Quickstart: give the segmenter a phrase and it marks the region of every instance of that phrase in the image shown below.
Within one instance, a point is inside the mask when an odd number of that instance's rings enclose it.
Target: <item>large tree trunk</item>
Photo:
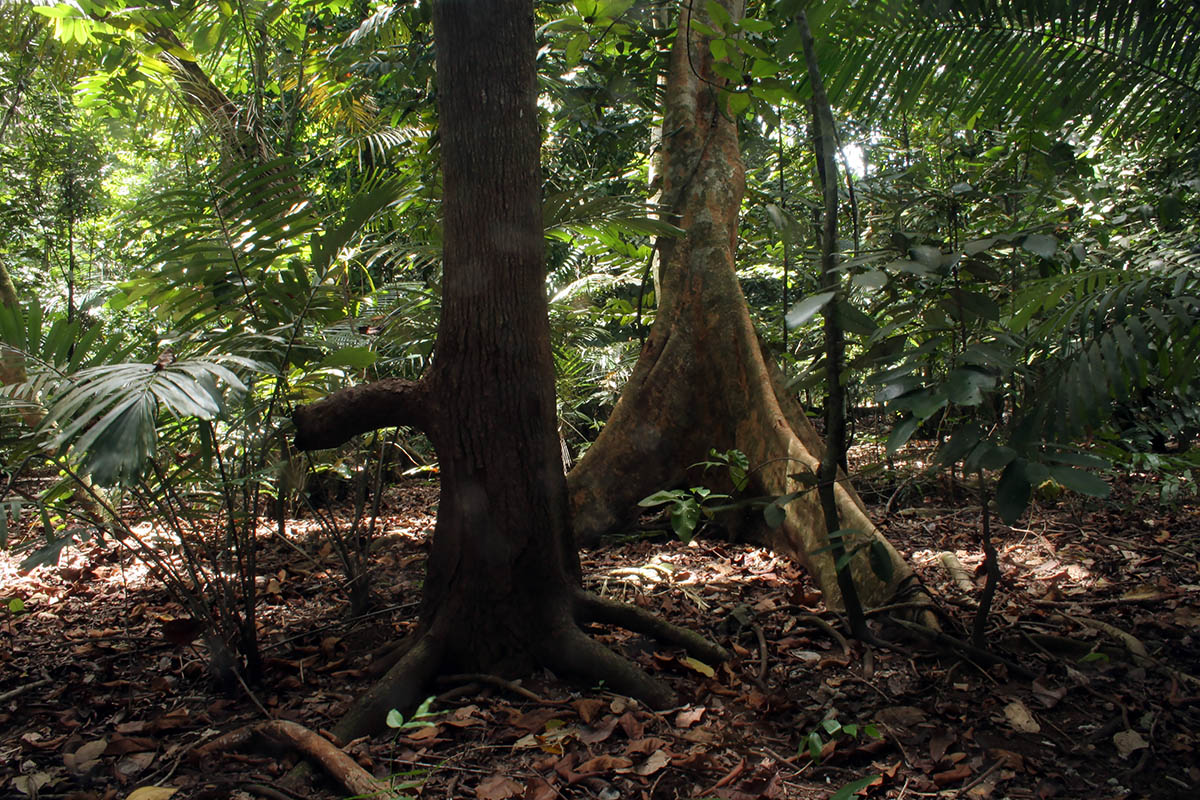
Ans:
[[[420,625],[412,646],[386,677],[352,710],[335,732],[346,739],[381,726],[389,708],[416,705],[430,676],[441,670],[521,675],[539,664],[637,696],[658,707],[674,702],[671,690],[585,635],[578,626],[582,620],[604,621],[647,629],[682,644],[708,660],[725,657],[721,649],[630,609],[586,595],[580,587],[578,559],[570,531],[566,487],[557,435],[553,369],[545,294],[532,0],[440,0],[434,6],[444,187],[443,311],[432,369],[418,382],[392,381],[347,390],[296,411],[297,445],[303,449],[334,445],[354,433],[385,424],[418,424],[427,432],[438,453],[441,470],[441,500],[427,568]]]
[[[627,523],[639,500],[659,489],[683,483],[689,466],[704,459],[710,449],[740,449],[750,458],[752,491],[764,495],[783,495],[806,488],[791,475],[817,472],[823,448],[817,435],[757,337],[735,271],[735,251],[744,177],[735,122],[723,111],[719,89],[727,82],[713,71],[708,39],[691,30],[690,17],[714,25],[701,4],[685,4],[670,60],[664,113],[663,202],[666,219],[686,231],[684,237],[659,240],[662,257],[660,310],[638,362],[607,425],[568,478],[576,536],[585,541]],[[818,494],[812,489],[787,506],[783,526],[768,533],[769,544],[806,564],[830,606],[841,607],[841,597]],[[865,547],[849,565],[864,603],[876,606],[890,599],[912,575],[911,569],[875,528],[848,482],[837,483],[837,500],[843,528],[858,531],[846,547],[877,538],[891,561],[892,573],[886,582],[871,568]],[[718,0],[736,21],[743,14],[741,0]]]

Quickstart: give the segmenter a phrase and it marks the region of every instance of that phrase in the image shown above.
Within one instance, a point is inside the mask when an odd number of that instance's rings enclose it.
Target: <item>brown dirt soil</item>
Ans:
[[[639,605],[705,633],[737,654],[728,665],[704,665],[640,637],[599,629],[591,632],[675,687],[683,705],[657,713],[599,687],[580,688],[542,673],[515,685],[500,681],[445,685],[428,724],[349,744],[347,751],[369,772],[408,787],[400,797],[543,800],[554,798],[826,798],[851,781],[878,776],[861,793],[869,798],[1192,798],[1200,796],[1200,683],[1200,507],[1161,508],[1120,484],[1107,502],[1069,496],[1036,507],[1017,527],[995,526],[1003,578],[988,637],[995,651],[1039,676],[1033,681],[906,637],[893,649],[844,648],[831,631],[841,625],[793,564],[752,545],[702,538],[687,545],[666,538],[638,539],[583,554],[587,588]],[[231,749],[197,761],[190,751],[224,733],[269,717],[324,730],[370,682],[370,655],[414,626],[426,542],[436,511],[436,487],[413,482],[388,490],[382,533],[375,546],[376,612],[348,620],[337,561],[310,521],[289,524],[287,544],[263,528],[260,631],[267,671],[263,684],[227,697],[209,685],[199,644],[172,644],[170,622],[187,616],[132,558],[110,544],[65,551],[58,566],[18,575],[19,555],[0,553],[0,600],[22,599],[25,611],[0,617],[0,797],[166,798],[140,787],[174,787],[173,798],[342,798],[350,793],[319,775],[297,793],[282,781],[298,757],[285,749]],[[864,491],[886,536],[907,554],[945,613],[945,632],[965,638],[980,585],[979,508],[961,487],[882,480]],[[973,593],[951,579],[938,557],[953,552],[968,571]],[[881,634],[898,638],[902,631],[880,622]],[[894,493],[889,519],[881,510]]]

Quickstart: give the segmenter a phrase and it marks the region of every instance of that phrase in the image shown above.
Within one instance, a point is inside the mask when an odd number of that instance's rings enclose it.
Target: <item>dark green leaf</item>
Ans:
[[[894,575],[894,564],[887,545],[877,537],[873,537],[870,543],[868,552],[870,567],[877,578],[885,584],[890,583]]]
[[[1058,483],[1070,490],[1093,497],[1107,497],[1111,490],[1107,482],[1092,473],[1066,466],[1052,466],[1048,467],[1050,476]]]
[[[863,790],[881,781],[882,777],[880,774],[872,774],[851,782],[841,787],[835,792],[829,796],[829,800],[849,800]]]
[[[51,539],[34,551],[21,562],[18,568],[19,572],[25,573],[39,566],[57,564],[62,550],[73,543],[75,537],[73,531],[68,531],[57,538]]]
[[[1034,254],[1046,259],[1052,258],[1058,250],[1058,241],[1054,236],[1045,234],[1032,234],[1025,237],[1021,244],[1022,248]]]
[[[953,432],[949,439],[939,450],[937,456],[937,463],[943,466],[955,463],[963,458],[974,448],[981,438],[981,433],[979,429],[972,426],[957,429]]]
[[[689,542],[701,516],[701,508],[695,500],[689,500],[677,504],[672,510],[670,516],[671,525],[678,538],[685,543]]]
[[[996,379],[993,375],[967,367],[960,367],[951,372],[946,383],[946,393],[949,400],[959,405],[971,406],[977,405],[983,401],[983,392],[992,389],[996,383]]]
[[[836,293],[829,291],[806,297],[794,304],[786,316],[786,323],[788,328],[795,328],[807,322],[813,317],[828,303],[832,300]]]
[[[892,455],[900,449],[909,440],[921,423],[921,419],[915,416],[910,416],[897,423],[889,436],[886,447],[887,455]]]
[[[1001,475],[996,488],[996,501],[998,510],[1003,521],[1010,525],[1015,524],[1028,506],[1032,488],[1025,474],[1026,459],[1018,458],[1009,463]]]

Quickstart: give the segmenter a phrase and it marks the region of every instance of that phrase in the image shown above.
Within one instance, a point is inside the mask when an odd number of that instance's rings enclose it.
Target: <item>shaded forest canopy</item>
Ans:
[[[404,570],[379,560],[392,529],[413,512],[395,493],[436,477],[440,492],[416,604],[355,686],[358,704],[320,712],[339,745],[410,715],[456,673],[504,693],[543,668],[582,687],[599,683],[655,709],[708,703],[701,692],[750,680],[761,698],[783,698],[763,627],[792,638],[800,620],[827,633],[849,663],[909,647],[954,654],[1001,681],[1043,687],[1062,648],[1091,661],[1118,655],[1178,696],[1194,696],[1186,629],[1192,578],[1174,564],[1194,554],[1200,337],[1200,9],[1171,2],[848,2],[424,0],[417,2],[199,2],[160,6],[76,0],[9,4],[0,27],[0,542],[20,571],[1,589],[11,638],[51,611],[36,585],[62,564],[92,574],[81,553],[143,566],[171,600],[161,635],[201,654],[213,686],[279,722],[258,695],[276,679],[274,604],[299,563],[335,565],[326,589],[352,621],[370,618]],[[588,575],[590,546],[666,535],[684,555],[693,541],[767,546],[794,587],[770,606],[715,619],[612,596]],[[1024,593],[1059,607],[1064,644],[1044,629],[1006,637],[1030,607],[1015,596],[1014,546],[1058,503],[1086,548],[1120,538],[1109,518],[1172,519],[1126,549],[1172,566],[1115,596]],[[1131,787],[1162,752],[1192,752],[1182,720],[1133,713],[1154,692],[1140,682],[1136,699],[1091,686],[1122,709],[1116,747]],[[326,767],[348,792],[371,791],[378,779],[313,732],[277,724],[244,734],[280,739]],[[926,768],[903,757],[931,786],[987,786],[992,763],[943,762],[948,743]],[[785,754],[812,762],[862,731],[808,719]],[[892,525],[933,508],[962,518],[971,535],[951,548]],[[1153,595],[1175,616],[1083,622],[1090,602],[1122,614]],[[883,765],[861,763],[862,791],[903,792]],[[471,789],[478,797],[549,796],[528,782]],[[687,790],[725,797],[750,776],[729,772]],[[764,720],[797,699],[744,700]],[[664,744],[657,769],[700,769]],[[1082,629],[1120,644],[1070,651]],[[11,774],[12,790],[34,796],[33,769]],[[585,785],[568,764],[545,791]],[[716,683],[683,688],[664,663]],[[1129,625],[1172,632],[1150,649]],[[1034,642],[1040,662],[1027,666],[1015,641]],[[6,702],[49,676],[22,675]],[[1200,775],[1171,773],[1182,792]],[[611,628],[643,633],[640,647]]]

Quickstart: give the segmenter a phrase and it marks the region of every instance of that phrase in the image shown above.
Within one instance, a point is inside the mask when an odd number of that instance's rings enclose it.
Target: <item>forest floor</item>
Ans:
[[[1124,484],[1105,502],[1071,496],[1034,507],[1018,527],[994,526],[1003,578],[988,629],[989,646],[1010,662],[989,664],[910,637],[886,650],[840,640],[838,616],[825,609],[811,583],[793,563],[755,546],[703,538],[686,545],[665,537],[633,540],[582,554],[588,588],[643,606],[707,634],[736,654],[729,664],[706,665],[622,631],[595,629],[594,634],[676,688],[681,706],[658,713],[599,688],[579,688],[540,673],[516,686],[499,682],[450,687],[427,721],[346,748],[367,770],[411,786],[402,796],[488,800],[574,798],[829,798],[845,786],[870,798],[1196,798],[1200,792],[1200,575],[1200,504],[1161,507]],[[413,627],[426,543],[436,510],[436,486],[411,481],[387,491],[382,531],[372,553],[377,572],[375,613],[348,620],[337,559],[309,519],[288,525],[286,542],[266,531],[261,537],[260,634],[267,666],[264,681],[246,691],[223,695],[207,680],[201,644],[178,634],[186,613],[120,549],[93,544],[64,552],[59,565],[18,574],[19,557],[0,553],[0,600],[22,599],[24,611],[0,617],[0,796],[82,800],[182,798],[344,798],[350,793],[320,776],[300,794],[283,789],[282,779],[298,758],[288,750],[231,749],[196,760],[196,746],[268,716],[324,731],[371,681],[368,655]],[[946,633],[967,639],[980,586],[979,508],[964,491],[911,482],[860,487],[886,535],[911,561],[945,614]],[[951,552],[967,570],[956,579],[943,565],[942,554]]]

